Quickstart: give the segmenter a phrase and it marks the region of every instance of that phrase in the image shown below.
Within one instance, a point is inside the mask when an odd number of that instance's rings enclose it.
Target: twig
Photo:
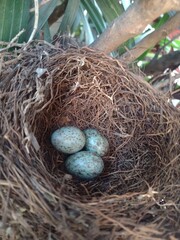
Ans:
[[[3,54],[1,54],[0,59],[0,75],[1,75],[3,64],[4,57]]]
[[[39,5],[38,0],[34,0],[35,15],[34,25],[33,30],[30,37],[28,41],[28,43],[32,41],[36,33],[38,27],[39,15]]]
[[[14,46],[17,46],[18,44],[18,47],[22,47],[24,44],[25,43],[21,44],[14,43],[17,41],[21,34],[25,32],[25,31],[23,28],[9,43],[1,41],[0,40],[0,45],[7,45],[7,47],[0,49],[0,52],[3,52]]]
[[[42,1],[39,5],[39,9],[40,8],[52,0],[46,0]],[[35,11],[35,7],[34,7],[30,9],[30,12],[34,12]]]
[[[21,47],[25,44],[23,43],[13,43],[12,42],[11,47]],[[0,41],[0,45],[2,46],[6,46],[9,45],[10,42],[8,42]]]

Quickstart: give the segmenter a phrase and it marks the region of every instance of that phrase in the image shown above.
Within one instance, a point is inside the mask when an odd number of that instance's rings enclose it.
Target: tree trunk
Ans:
[[[114,20],[110,26],[90,45],[93,48],[98,49],[106,53],[109,53],[116,49],[117,47],[129,39],[139,34],[144,30],[147,25],[157,18],[162,14],[171,10],[180,10],[180,0],[136,0],[121,16]]]

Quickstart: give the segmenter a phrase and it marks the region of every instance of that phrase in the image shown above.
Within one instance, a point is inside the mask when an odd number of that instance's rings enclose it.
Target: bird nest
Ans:
[[[139,74],[131,72],[126,65],[100,52],[85,47],[81,48],[70,48],[66,50],[40,42],[35,42],[26,48],[4,53],[1,59],[0,92],[0,160],[1,166],[0,173],[1,179],[0,183],[1,229],[3,237],[13,239],[93,239],[97,240],[122,239],[178,239],[180,235],[179,202],[180,189],[179,185],[180,167],[180,124],[179,120],[180,112],[169,103],[168,99],[145,82]],[[108,154],[103,159],[106,167],[100,176],[90,181],[82,181],[73,177],[67,173],[64,167],[64,156],[53,148],[50,142],[50,135],[56,128],[69,125],[76,126],[82,130],[88,127],[96,128],[108,139],[110,146]]]

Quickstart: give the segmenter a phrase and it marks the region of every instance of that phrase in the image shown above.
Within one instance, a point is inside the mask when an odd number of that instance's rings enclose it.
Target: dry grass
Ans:
[[[180,112],[168,103],[167,99],[145,82],[141,77],[130,72],[127,67],[118,61],[96,51],[86,48],[71,48],[67,51],[38,42],[23,51],[19,50],[10,54],[6,53],[1,67],[0,98],[0,157],[1,165],[0,198],[2,220],[1,221],[2,238],[19,239],[92,239],[98,240],[121,239],[178,239],[179,233],[179,207],[180,145]],[[95,127],[108,138],[110,145],[110,151],[104,158],[105,170],[101,176],[92,181],[80,181],[65,173],[63,162],[65,157],[52,148],[49,139],[51,132],[57,128],[65,125],[74,125],[82,129],[89,127]],[[38,76],[40,67],[45,72]]]

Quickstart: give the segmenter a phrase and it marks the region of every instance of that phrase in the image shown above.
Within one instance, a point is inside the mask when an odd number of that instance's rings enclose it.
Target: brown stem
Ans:
[[[104,53],[109,53],[116,49],[120,45],[129,39],[141,33],[147,25],[162,14],[169,11],[174,9],[176,10],[180,10],[180,1],[178,0],[136,0],[121,16],[114,20],[110,26],[89,46],[91,47],[106,52]]]
[[[180,23],[180,13],[178,13],[175,15],[168,21],[158,29],[153,32],[146,37],[142,40],[133,48],[121,56],[121,59],[123,59],[123,61],[130,62],[128,63],[132,62],[145,52],[147,49],[151,48],[157,44],[160,40],[164,38],[175,29],[179,27]]]

